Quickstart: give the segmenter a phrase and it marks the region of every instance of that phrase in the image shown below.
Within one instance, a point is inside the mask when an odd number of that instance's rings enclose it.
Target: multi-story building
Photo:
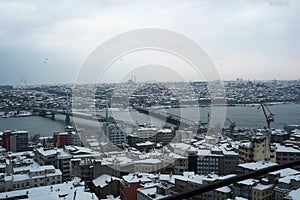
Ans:
[[[274,199],[277,200],[281,200],[285,198],[291,190],[300,188],[300,176],[299,174],[297,175],[291,175],[283,177],[282,176],[279,180],[278,178],[278,183],[276,187],[274,189]]]
[[[107,174],[103,174],[92,180],[92,189],[95,193],[99,199],[103,199],[107,198],[108,195],[113,195],[111,196],[117,197],[120,195],[120,191],[119,186],[120,179],[116,177]]]
[[[162,183],[152,184],[151,182],[150,186],[147,186],[147,183],[143,188],[139,188],[137,191],[137,199],[140,200],[154,200],[164,198],[170,196],[171,192],[170,188],[171,186],[165,183],[161,184]]]
[[[81,146],[81,141],[78,132],[76,132],[74,128],[70,126],[69,126],[65,128],[66,132],[56,133],[53,134],[54,143],[54,147],[61,148],[62,148],[67,145]]]
[[[257,161],[255,162],[239,164],[236,172],[239,174],[247,173],[252,172],[256,170],[272,166],[277,165],[277,163],[270,162],[266,161]]]
[[[252,140],[248,142],[242,142],[239,146],[239,163],[244,163],[262,160],[272,162],[276,162],[276,146],[270,143],[270,138],[266,136],[262,136],[258,137],[254,137],[250,139]]]
[[[259,183],[253,187],[252,190],[252,200],[263,200],[274,199],[272,198],[273,196],[273,191],[274,185],[272,184],[263,184]]]
[[[137,173],[135,174],[130,174],[122,177],[124,178],[120,181],[120,196],[122,200],[137,200],[137,190],[140,186],[140,185],[144,183],[150,182],[152,181],[151,177],[148,176],[148,174]]]
[[[285,144],[284,146],[279,144],[276,144],[276,162],[279,164],[283,164],[300,160],[300,149],[298,146],[291,144]],[[300,170],[300,166],[295,166],[294,168],[298,170]]]
[[[124,130],[125,127],[120,127],[120,125],[106,122],[107,123],[103,123],[103,127],[104,133],[109,141],[115,145],[117,146],[121,146],[125,143],[127,143],[126,140],[127,140],[125,131]]]
[[[147,173],[154,172],[152,173],[157,172],[161,169],[163,165],[162,166],[162,161],[160,159],[156,159],[148,158],[150,159],[140,160],[134,161],[135,172],[143,172]]]
[[[218,146],[220,147],[215,147],[208,149],[197,149],[191,150],[189,151],[188,162],[188,170],[193,171],[198,174],[206,174],[215,173],[219,175],[223,175],[236,173],[237,166],[238,162],[238,153],[234,152],[233,148],[224,146]]]
[[[248,179],[246,180],[240,181],[233,184],[231,186],[233,192],[233,196],[236,197],[241,197],[247,199],[252,199],[252,189],[259,181],[260,180],[252,179]]]
[[[156,141],[156,135],[158,130],[156,127],[152,126],[148,126],[144,127],[139,127],[134,133],[127,135],[128,141],[129,146],[133,147],[137,147],[138,142],[139,143],[143,143],[147,141],[154,142]]]
[[[37,187],[47,185],[57,184],[62,182],[62,174],[60,170],[55,168],[53,165],[47,165],[41,166],[33,160],[33,153],[29,151],[25,152],[12,153],[8,154],[6,160],[6,168],[3,174],[0,185],[3,183],[3,187],[0,187],[0,191],[9,191],[16,190],[25,189],[33,187]]]
[[[64,149],[51,149],[47,150],[43,148],[37,148],[35,152],[35,159],[39,164],[44,165],[52,165],[61,170],[62,174],[63,181],[66,181],[71,179],[71,161],[72,155],[69,153],[62,150]]]
[[[175,136],[175,131],[171,129],[161,129],[159,130],[158,130],[155,137],[156,137],[156,143],[161,143],[162,145],[166,145],[170,143],[173,139]]]
[[[91,161],[87,161],[90,159],[94,159],[99,157],[101,153],[93,151],[89,148],[76,146],[66,146],[63,148],[53,148],[51,149],[39,148],[35,150],[35,154],[34,156],[36,161],[42,165],[52,165],[54,166],[62,171],[63,181],[70,180],[73,175],[80,175],[80,177],[86,180],[92,180],[92,170],[88,167],[92,165]],[[73,170],[75,170],[74,172],[73,174]]]
[[[8,151],[18,152],[27,151],[28,149],[28,131],[18,131],[12,132],[8,130],[9,131],[4,131],[2,137],[2,147],[6,149]]]

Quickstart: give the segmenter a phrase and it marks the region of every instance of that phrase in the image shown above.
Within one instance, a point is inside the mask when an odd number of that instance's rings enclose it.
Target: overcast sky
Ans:
[[[0,84],[21,84],[25,82],[29,84],[52,83],[72,83],[81,65],[92,51],[103,42],[118,34],[135,29],[144,28],[159,28],[172,30],[187,36],[203,47],[215,64],[224,80],[233,80],[237,78],[250,79],[300,79],[300,1],[294,0],[259,0],[255,1],[233,0],[226,1],[216,0],[198,0],[192,1],[172,0],[168,1],[154,0],[149,1],[131,0],[124,1],[86,0],[47,1],[33,0],[0,0]],[[191,81],[196,78],[191,76]]]

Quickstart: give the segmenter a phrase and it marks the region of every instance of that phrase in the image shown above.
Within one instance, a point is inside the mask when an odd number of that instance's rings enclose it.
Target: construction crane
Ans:
[[[230,124],[229,128],[231,133],[233,133],[236,126],[236,122],[232,121],[227,117],[226,120],[227,118],[227,120]]]
[[[262,108],[267,124],[267,128],[270,129],[270,123],[273,122],[274,122],[274,117],[275,115],[267,108],[265,104],[261,103],[259,107],[258,106],[258,111],[261,107]],[[267,113],[268,110],[268,115]]]

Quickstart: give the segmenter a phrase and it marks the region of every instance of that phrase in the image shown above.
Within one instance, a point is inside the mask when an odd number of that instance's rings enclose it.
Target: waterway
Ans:
[[[7,130],[26,130],[29,132],[29,136],[33,136],[35,134],[39,134],[42,136],[51,136],[55,132],[62,132],[66,126],[65,117],[57,114],[56,119],[52,121],[50,117],[43,117],[35,116],[15,118],[0,118],[0,131]],[[226,115],[231,121],[235,121],[237,128],[262,128],[267,125],[262,111],[258,109],[258,105],[248,106],[228,106],[226,110]],[[269,110],[275,115],[275,121],[271,125],[272,128],[283,128],[284,124],[300,124],[300,104],[277,104],[279,105],[268,106]],[[201,122],[206,122],[211,111],[211,107],[187,107],[183,108],[176,108],[160,109],[157,111],[172,113],[197,122],[200,118]],[[109,115],[121,120],[127,121],[133,123],[151,123],[158,126],[164,125],[164,122],[158,119],[139,113],[136,111],[114,111],[109,113]],[[81,119],[76,121],[77,128],[81,128],[88,127],[92,130],[98,131],[100,126],[98,122],[96,122]],[[229,127],[229,123],[226,119],[224,127]],[[103,111],[103,117],[105,114]]]

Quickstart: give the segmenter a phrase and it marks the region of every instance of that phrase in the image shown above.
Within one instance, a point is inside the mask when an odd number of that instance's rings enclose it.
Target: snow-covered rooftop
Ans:
[[[254,189],[262,191],[268,189],[272,188],[273,186],[273,184],[263,185],[265,184],[258,183],[257,185],[253,187]]]
[[[100,175],[100,176],[96,178],[92,181],[97,188],[98,186],[102,188],[106,186],[113,180],[121,180],[118,178],[114,177],[110,175],[104,174]]]
[[[258,162],[253,162],[249,163],[239,164],[238,166],[246,169],[255,170],[264,168],[272,166],[277,165],[277,163],[275,163],[264,161],[256,161]]]
[[[7,192],[0,193],[0,199],[11,198],[16,198],[16,199],[21,196],[25,196],[28,198],[26,199],[35,200],[39,200],[43,199],[52,200],[59,200],[63,199],[68,200],[79,199],[83,199],[87,200],[92,199],[96,200],[98,199],[96,195],[92,193],[88,192],[85,191],[85,187],[83,186],[79,186],[77,187],[73,186],[80,182],[80,178],[74,178],[74,180],[60,184],[53,185],[49,186],[38,187],[22,190]]]

